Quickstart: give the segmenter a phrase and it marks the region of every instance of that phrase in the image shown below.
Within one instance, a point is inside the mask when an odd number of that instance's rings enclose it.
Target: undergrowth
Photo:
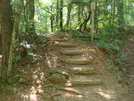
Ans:
[[[101,32],[102,33],[95,33],[95,37],[99,38],[100,39],[95,41],[95,42],[97,45],[98,46],[107,53],[109,57],[113,62],[114,64],[118,66],[119,70],[121,70],[126,71],[122,68],[126,65],[128,65],[123,62],[128,59],[126,58],[125,54],[121,51],[121,48],[123,45],[125,41],[125,33],[123,32],[119,32],[117,28],[117,27],[112,24],[110,24],[104,28]]]
[[[100,39],[95,41],[95,42],[97,45],[98,46],[105,49],[105,51],[109,54],[111,54],[113,52],[119,52],[120,51],[120,47],[122,46],[124,41],[123,37],[124,35],[122,33],[118,32],[117,27],[112,24],[109,25],[105,27],[105,28],[101,30],[101,33],[95,33],[95,37],[99,38]]]
[[[94,42],[97,46],[105,52],[113,62],[116,66],[117,65],[120,70],[125,70],[123,69],[124,65],[128,65],[124,63],[125,59],[126,61],[127,59],[123,52],[121,52],[121,48],[123,45],[125,41],[125,32],[123,31],[124,32],[119,31],[117,27],[113,24],[109,24],[108,26],[104,26],[106,27],[102,29],[100,33],[94,33],[94,40],[95,38]],[[71,36],[76,39],[81,40],[89,44],[91,44],[90,40],[91,36],[91,33],[90,32],[86,33],[81,33],[78,31],[70,31]]]

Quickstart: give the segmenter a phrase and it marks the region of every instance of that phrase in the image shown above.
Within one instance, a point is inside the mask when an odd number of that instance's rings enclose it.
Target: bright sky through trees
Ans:
[[[51,4],[51,1],[49,0],[42,0],[43,2],[47,4]]]

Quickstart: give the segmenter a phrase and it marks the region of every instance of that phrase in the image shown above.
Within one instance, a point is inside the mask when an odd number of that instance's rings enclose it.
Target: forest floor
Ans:
[[[123,72],[118,69],[118,67],[113,64],[110,64],[113,62],[108,58],[107,54],[95,45],[91,44],[87,44],[77,40],[70,38],[71,42],[75,44],[76,45],[75,49],[78,47],[84,52],[81,57],[82,58],[88,57],[93,57],[93,61],[91,61],[89,65],[92,67],[94,67],[95,71],[94,75],[87,76],[89,79],[89,77],[98,78],[101,80],[101,84],[97,85],[78,85],[68,86],[60,84],[53,84],[46,79],[49,77],[49,71],[54,68],[61,70],[63,70],[68,73],[69,73],[68,69],[71,66],[67,64],[63,61],[61,61],[62,58],[66,58],[67,57],[63,55],[62,56],[60,52],[62,48],[58,45],[58,42],[54,41],[57,38],[61,37],[60,34],[49,34],[46,36],[40,36],[43,37],[47,37],[48,41],[47,42],[47,46],[46,46],[42,43],[31,43],[32,49],[33,50],[29,50],[29,56],[25,57],[23,57],[15,63],[13,83],[9,85],[4,85],[4,83],[0,83],[0,101],[133,101],[134,97],[134,54],[133,56],[134,50],[134,35],[129,34],[127,38],[126,36],[126,40],[125,44],[122,49],[122,52],[125,52],[130,61],[124,61],[128,64],[128,67],[123,67],[127,69],[126,72]],[[43,47],[41,46],[44,45]]]

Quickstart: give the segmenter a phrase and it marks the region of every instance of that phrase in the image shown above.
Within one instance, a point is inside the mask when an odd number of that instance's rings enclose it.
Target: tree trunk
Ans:
[[[112,18],[113,16],[112,23],[114,24],[115,23],[114,19],[115,21],[115,0],[113,0],[113,11]]]
[[[12,33],[13,19],[12,21],[13,17],[12,19],[12,13],[11,0],[1,0],[0,3],[0,10],[1,8],[0,16],[1,20],[2,18],[1,23],[1,28],[2,44],[2,68],[0,68],[1,69],[0,73],[1,71],[1,75],[5,76],[7,75],[6,71],[8,66],[8,62],[9,54],[10,46]]]
[[[62,32],[63,28],[63,0],[61,0],[60,3],[60,29]]]
[[[51,12],[50,23],[51,21],[51,32],[53,32],[53,24],[54,20],[54,16]],[[53,10],[52,5],[50,7],[52,13]]]
[[[8,79],[10,82],[10,78],[12,75],[12,62],[14,61],[15,55],[14,50],[15,52],[16,42],[16,36],[18,32],[20,19],[20,15],[22,10],[23,4],[23,0],[18,0],[18,5],[17,5],[14,17],[14,21],[13,30],[11,43],[10,48],[10,52],[8,62],[8,69],[7,73]]]
[[[124,5],[123,0],[119,0],[118,3],[117,11],[118,15],[118,24],[119,26],[123,26],[125,24],[124,17]]]
[[[81,30],[84,24],[84,31],[86,28],[87,22],[88,22],[91,16],[92,12],[90,10],[88,16],[80,26],[79,29]]]
[[[58,30],[59,28],[59,0],[57,0],[56,9],[57,14],[56,15],[56,26]]]
[[[26,24],[27,22],[26,27],[26,32],[31,33],[35,33],[34,19],[35,6],[34,5],[34,0],[26,0],[27,5],[26,3],[27,7],[26,8],[26,20],[27,18]]]
[[[67,9],[68,9],[67,12],[67,20],[66,24],[67,28],[69,27],[70,17],[70,15],[72,7],[73,4],[71,3],[69,3]]]
[[[78,4],[78,26],[81,22],[81,4]]]

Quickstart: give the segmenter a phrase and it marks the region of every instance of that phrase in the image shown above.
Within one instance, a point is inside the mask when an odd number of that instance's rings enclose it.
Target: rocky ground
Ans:
[[[106,54],[100,49],[96,46],[91,44],[90,45],[73,39],[66,33],[58,34],[50,34],[46,36],[49,41],[46,43],[48,44],[47,48],[39,47],[34,44],[35,48],[29,57],[25,57],[20,60],[22,61],[17,61],[15,65],[16,66],[15,71],[15,79],[12,85],[8,85],[1,88],[0,101],[133,101],[134,97],[134,87],[133,83],[134,79],[134,61],[133,63],[134,58],[133,54],[134,48],[134,37],[132,34],[126,38],[126,43],[122,50],[124,51],[130,60],[125,62],[130,65],[127,67],[125,67],[127,70],[126,72],[122,72],[117,69],[119,68],[114,65],[111,65],[111,62]]]

